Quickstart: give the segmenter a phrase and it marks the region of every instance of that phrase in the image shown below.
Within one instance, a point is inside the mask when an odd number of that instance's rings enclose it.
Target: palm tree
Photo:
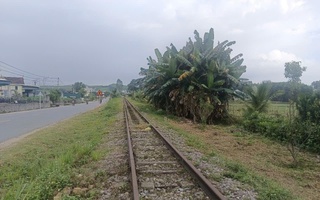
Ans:
[[[271,85],[266,83],[262,83],[264,84],[260,84],[257,86],[252,86],[248,88],[247,89],[247,94],[249,97],[248,101],[246,103],[246,110],[245,115],[249,115],[253,113],[254,112],[262,113],[267,111],[269,104],[269,100],[275,95],[272,95],[270,91],[271,89]]]

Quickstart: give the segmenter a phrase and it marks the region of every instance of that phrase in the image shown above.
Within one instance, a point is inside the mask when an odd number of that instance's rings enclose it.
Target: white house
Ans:
[[[22,77],[0,77],[0,97],[5,98],[11,98],[15,96],[28,96],[35,93],[35,91],[39,89],[39,87],[37,86],[24,85],[24,78]]]

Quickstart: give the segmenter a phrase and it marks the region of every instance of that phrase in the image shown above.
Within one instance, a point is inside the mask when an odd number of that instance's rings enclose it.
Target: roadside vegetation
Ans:
[[[110,127],[114,122],[116,113],[121,112],[121,99],[111,99],[107,105],[86,113],[39,131],[11,146],[0,150],[0,199],[52,199],[59,192],[65,188],[74,188],[79,169],[85,165],[91,163],[95,163],[108,153],[108,148],[98,148],[102,142],[105,135]],[[94,190],[87,194],[87,199],[92,198],[100,192]],[[76,194],[74,198],[65,196],[64,199],[77,199]]]

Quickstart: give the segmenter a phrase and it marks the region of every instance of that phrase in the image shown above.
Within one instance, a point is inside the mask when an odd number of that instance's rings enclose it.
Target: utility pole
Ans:
[[[41,91],[39,93],[39,107],[41,110],[41,98],[43,95]]]
[[[43,86],[45,86],[48,79],[48,77],[44,77],[43,80]]]

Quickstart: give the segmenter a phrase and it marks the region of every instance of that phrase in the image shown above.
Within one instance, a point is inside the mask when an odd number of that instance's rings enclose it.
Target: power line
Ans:
[[[1,61],[0,62],[1,63],[5,64],[5,65],[20,71],[31,75],[40,77],[45,78],[45,76],[39,75],[29,72],[26,71],[13,66],[5,62]]]
[[[22,74],[11,71],[3,69],[0,70],[3,71],[16,75],[24,77],[31,79],[36,79],[34,77],[24,76],[26,75]],[[38,79],[39,79],[39,78],[38,77]]]
[[[56,83],[57,83],[58,86],[60,83],[60,78],[51,77],[39,75],[23,70],[9,64],[5,62],[1,61],[0,62],[0,66],[2,69],[0,68],[0,72],[1,70],[12,74],[21,76],[34,82],[39,82],[40,85],[41,80],[42,78],[42,84],[45,85],[46,85],[47,82]],[[16,70],[16,71],[12,71],[12,69]],[[25,73],[29,75],[22,74]],[[36,77],[31,77],[31,76],[35,76]],[[55,80],[50,80],[50,79],[54,79]],[[21,71],[19,72],[15,72],[17,71]]]

